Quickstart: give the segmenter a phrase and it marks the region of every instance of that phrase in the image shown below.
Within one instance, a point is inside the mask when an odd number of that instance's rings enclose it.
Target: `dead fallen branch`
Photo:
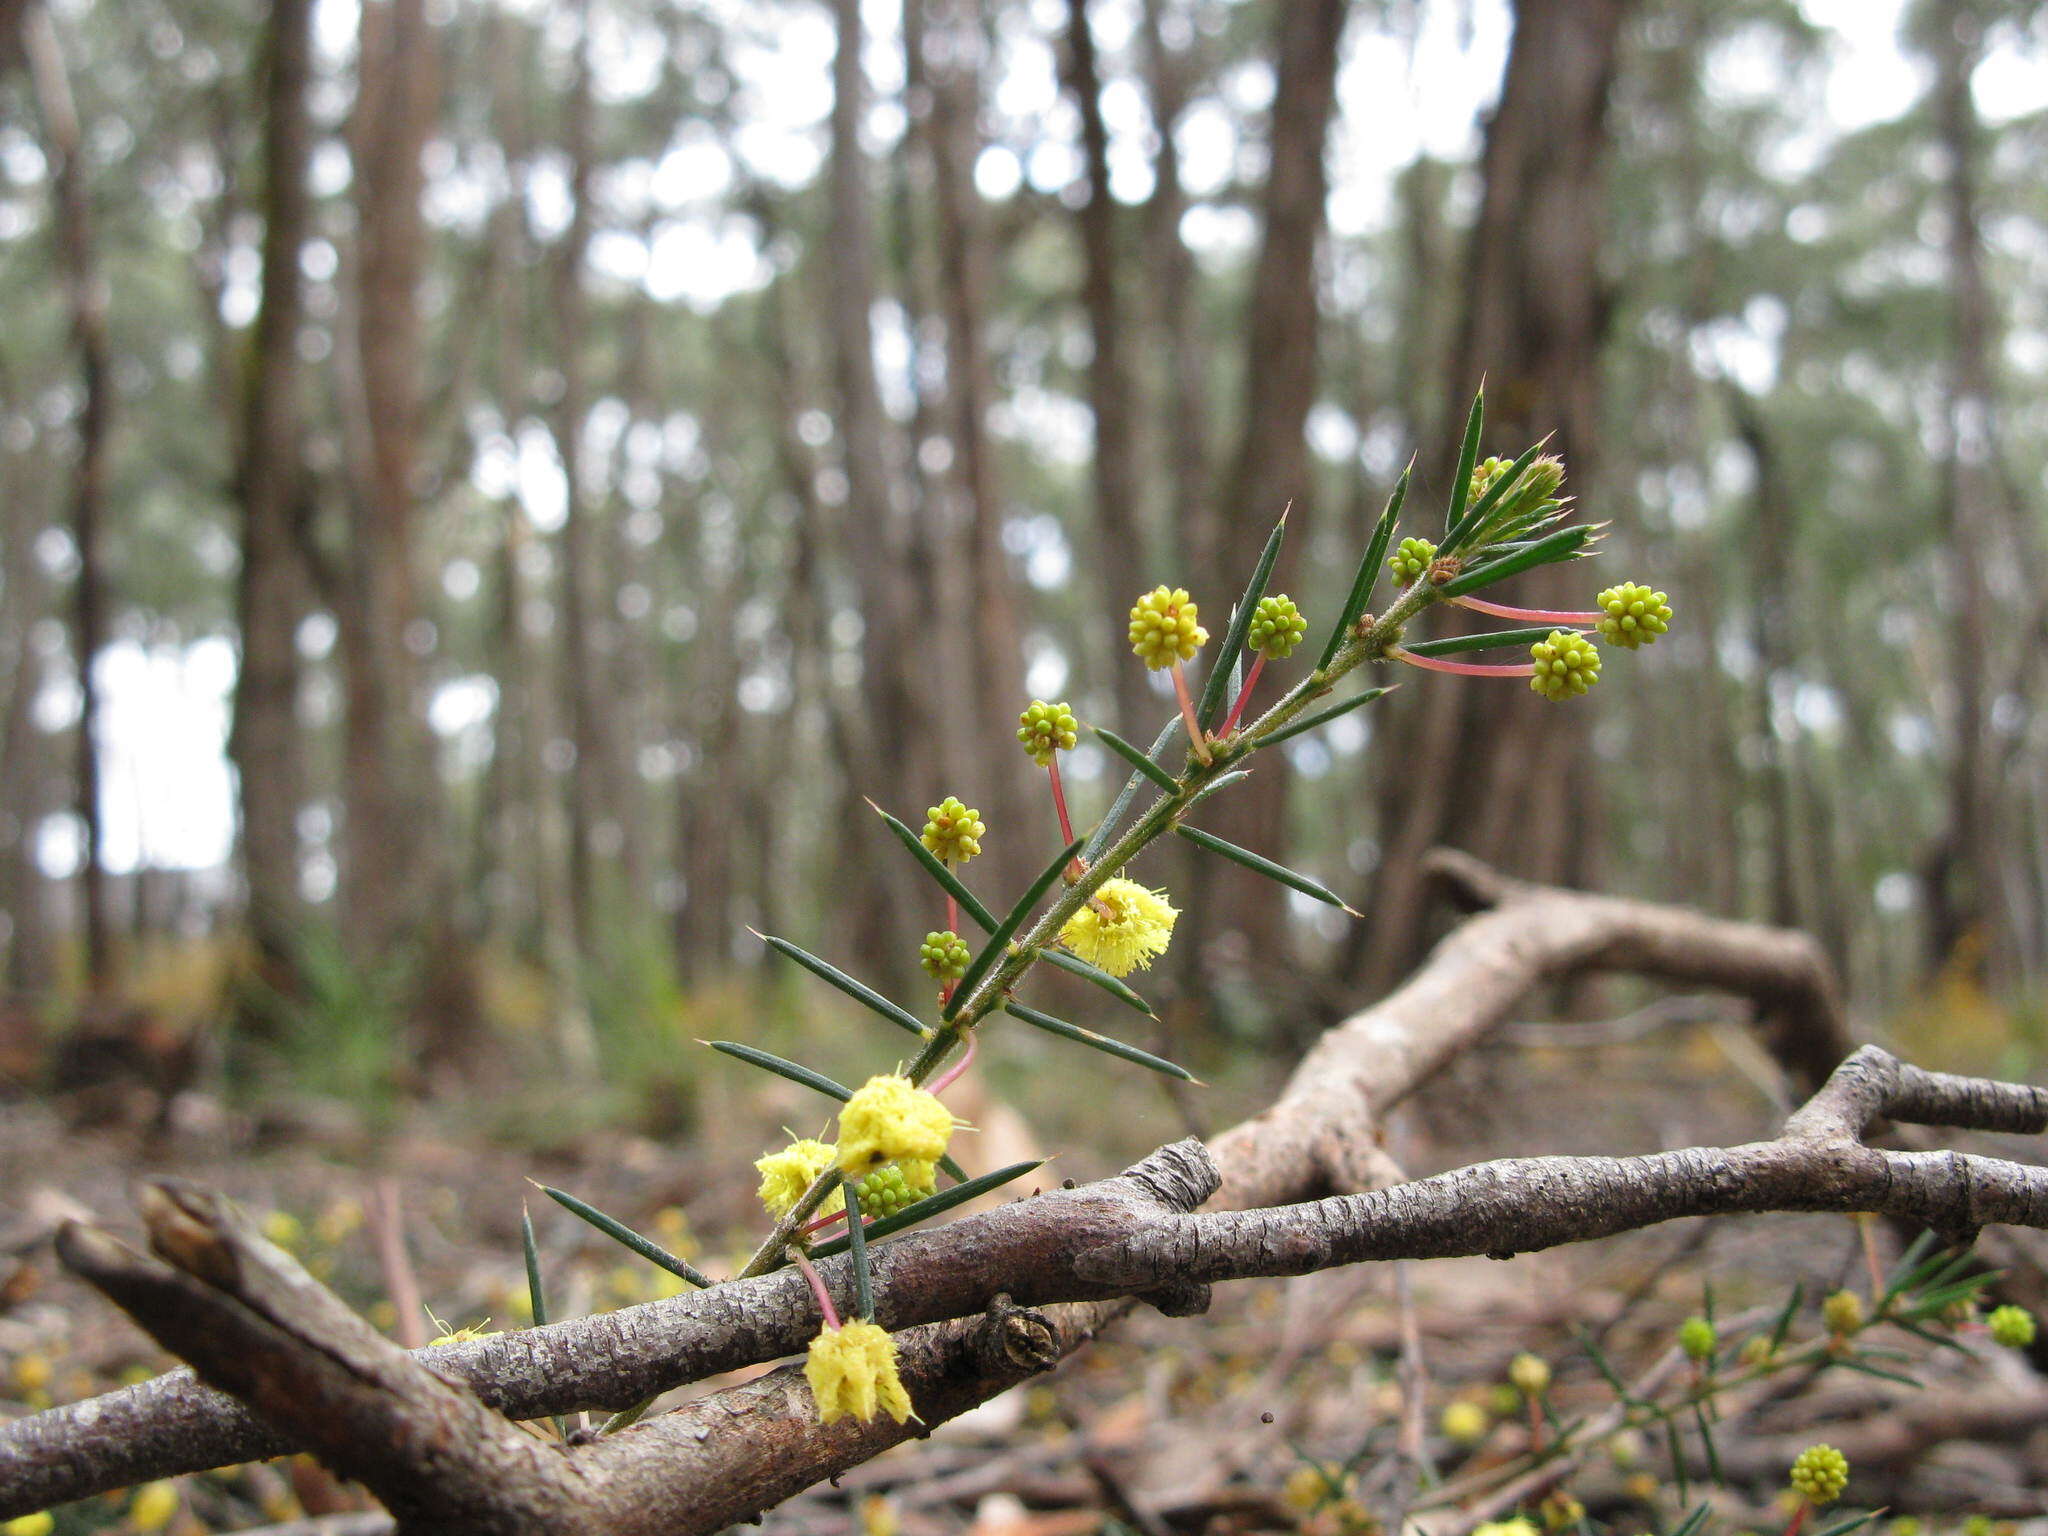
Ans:
[[[1951,1126],[2038,1130],[2047,1106],[2039,1090],[1940,1078],[1863,1051],[1771,1142],[1634,1159],[1516,1159],[1364,1194],[1396,1174],[1373,1144],[1374,1119],[1500,1020],[1529,987],[1586,969],[1623,969],[1736,992],[1755,1002],[1781,1058],[1800,1079],[1844,1037],[1833,985],[1815,947],[1802,937],[1643,904],[1513,884],[1449,855],[1435,865],[1466,903],[1494,907],[1452,933],[1408,984],[1320,1041],[1275,1108],[1219,1138],[1212,1157],[1193,1142],[1163,1150],[1116,1180],[1046,1194],[875,1250],[877,1316],[901,1336],[906,1378],[927,1427],[989,1397],[1082,1342],[1134,1293],[1174,1313],[1200,1309],[1205,1279],[1295,1272],[1368,1258],[1518,1251],[1708,1211],[1875,1208],[1962,1235],[1989,1220],[2048,1226],[2048,1175],[1979,1157],[1878,1151],[1860,1140],[1876,1115]],[[490,1496],[447,1488],[466,1525],[442,1509],[435,1529],[520,1529],[500,1503],[504,1489],[537,1479],[535,1511],[572,1490],[585,1520],[635,1487],[635,1511],[601,1516],[612,1531],[711,1530],[869,1457],[907,1432],[892,1425],[817,1427],[799,1376],[787,1368],[573,1452],[543,1445],[505,1421],[632,1402],[660,1390],[801,1350],[818,1324],[804,1285],[787,1271],[701,1293],[409,1356],[384,1341],[357,1381],[439,1422],[481,1423],[451,1398],[470,1398],[496,1422],[474,1455],[434,1475],[496,1480]],[[264,1456],[327,1438],[288,1392],[262,1396],[264,1418],[183,1373],[0,1427],[0,1514],[12,1514],[164,1475]],[[150,1312],[215,1281],[222,1252],[260,1271],[276,1260],[218,1207],[197,1273],[77,1231],[67,1255],[149,1326]],[[268,1316],[278,1362],[327,1347],[320,1328],[297,1314]],[[360,1447],[332,1446],[334,1463],[380,1489],[424,1475],[416,1460],[362,1469]],[[991,1365],[990,1337],[1023,1315],[1045,1346]],[[261,1387],[209,1362],[210,1337],[182,1339],[207,1376],[245,1394]],[[1195,1212],[1221,1178],[1230,1208],[1339,1195],[1279,1210]],[[247,1307],[247,1298],[215,1283],[223,1307]],[[190,1214],[204,1202],[166,1191],[162,1197]]]

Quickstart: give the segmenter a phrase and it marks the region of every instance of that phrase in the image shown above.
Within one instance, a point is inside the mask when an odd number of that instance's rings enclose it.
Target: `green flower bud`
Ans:
[[[1078,723],[1068,704],[1034,700],[1020,715],[1017,739],[1034,762],[1042,767],[1049,766],[1057,750],[1073,750],[1077,741]]]
[[[1407,585],[1420,578],[1436,557],[1436,545],[1424,539],[1404,537],[1395,551],[1388,559],[1388,566],[1398,584]]]
[[[1474,466],[1468,489],[1468,505],[1477,503],[1510,466],[1513,461],[1497,457],[1489,457]]]
[[[1678,1341],[1681,1349],[1688,1358],[1702,1362],[1712,1359],[1718,1344],[1716,1330],[1711,1322],[1703,1316],[1693,1316],[1685,1319],[1678,1331]]]
[[[1790,1472],[1791,1485],[1814,1506],[1823,1506],[1839,1498],[1846,1486],[1849,1468],[1847,1461],[1841,1452],[1826,1444],[1819,1444],[1806,1449],[1795,1459]]]
[[[937,981],[958,980],[963,976],[972,956],[968,947],[955,932],[927,932],[919,950],[920,964],[928,976]]]
[[[912,1163],[907,1174],[905,1164],[897,1163],[882,1168],[860,1180],[855,1186],[855,1193],[863,1216],[870,1221],[895,1215],[907,1206],[935,1193],[934,1165],[929,1163]]]
[[[1598,680],[1600,659],[1597,647],[1585,637],[1571,631],[1555,630],[1547,640],[1532,645],[1530,655],[1536,666],[1530,685],[1533,690],[1555,702],[1586,693]]]
[[[1738,1362],[1745,1367],[1766,1367],[1774,1363],[1778,1353],[1769,1335],[1758,1334],[1745,1340],[1738,1354]]]
[[[938,806],[930,807],[921,840],[928,850],[945,862],[965,864],[981,851],[979,839],[985,834],[986,827],[978,811],[965,806],[957,798],[948,796]]]
[[[2036,1321],[2031,1313],[2021,1306],[2007,1304],[1992,1310],[1987,1320],[1991,1338],[2000,1346],[2015,1349],[2026,1349],[2035,1341],[2037,1330]]]
[[[1508,1369],[1508,1377],[1513,1386],[1526,1398],[1536,1398],[1546,1391],[1551,1381],[1551,1370],[1545,1361],[1532,1353],[1524,1352],[1513,1358]]]
[[[1307,621],[1290,598],[1284,595],[1262,597],[1256,608],[1247,633],[1247,646],[1269,660],[1280,660],[1288,657],[1306,634]]]
[[[1826,1297],[1822,1305],[1822,1319],[1829,1332],[1838,1337],[1845,1337],[1858,1331],[1865,1322],[1865,1311],[1861,1297],[1857,1293],[1847,1290],[1839,1290]]]
[[[1139,598],[1130,611],[1128,637],[1135,654],[1150,668],[1159,670],[1191,659],[1209,636],[1198,623],[1198,608],[1185,589],[1170,589],[1162,585]]]
[[[1597,596],[1596,605],[1603,615],[1597,626],[1601,635],[1610,642],[1632,650],[1651,643],[1668,630],[1672,612],[1664,593],[1630,582],[1605,589]]]

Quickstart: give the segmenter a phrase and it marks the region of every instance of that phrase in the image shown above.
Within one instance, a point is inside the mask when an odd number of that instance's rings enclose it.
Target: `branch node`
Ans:
[[[1062,1357],[1059,1335],[1044,1312],[1017,1306],[1007,1293],[999,1293],[989,1304],[976,1344],[976,1353],[981,1372],[990,1375],[1020,1371],[1036,1374],[1052,1369]]]
[[[1177,1213],[1191,1213],[1212,1196],[1221,1185],[1221,1175],[1208,1149],[1198,1139],[1190,1138],[1160,1148],[1122,1173],[1121,1177],[1147,1188],[1158,1201]]]

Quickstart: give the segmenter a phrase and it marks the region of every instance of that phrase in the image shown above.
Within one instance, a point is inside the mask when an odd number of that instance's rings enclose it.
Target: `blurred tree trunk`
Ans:
[[[103,993],[113,982],[112,932],[104,861],[98,744],[100,701],[94,666],[106,640],[105,502],[111,403],[111,356],[107,331],[108,290],[100,273],[89,191],[85,185],[82,134],[58,34],[47,5],[34,5],[20,15],[20,34],[42,120],[49,161],[59,262],[63,270],[72,344],[77,351],[82,397],[76,430],[71,529],[78,562],[72,594],[72,625],[80,703],[76,734],[73,807],[84,835],[80,862],[86,993]]]
[[[354,415],[349,534],[337,607],[346,699],[343,753],[345,824],[342,926],[357,963],[388,963],[395,943],[423,939],[417,925],[433,911],[445,880],[433,756],[416,696],[413,626],[419,617],[413,563],[421,416],[422,327],[418,292],[425,253],[422,150],[435,118],[440,89],[436,42],[421,0],[368,0],[361,13],[358,95],[350,126],[357,232],[354,329],[356,374],[344,404]]]
[[[38,447],[3,447],[11,514],[0,519],[0,667],[4,667],[4,706],[0,706],[0,783],[7,791],[0,803],[0,910],[7,918],[4,971],[0,971],[0,987],[37,998],[54,982],[45,880],[35,854],[35,832],[48,807],[41,735],[34,727],[33,709],[43,681],[43,668],[33,641],[34,628],[47,612],[51,596],[32,552],[39,520],[30,510],[46,503],[48,456]],[[0,391],[0,412],[12,417],[22,405],[8,388]]]
[[[566,489],[561,535],[562,707],[576,756],[569,784],[568,899],[577,953],[587,962],[595,945],[599,896],[593,834],[604,813],[604,793],[611,780],[609,746],[595,684],[597,665],[592,634],[598,572],[590,532],[591,511],[584,494],[583,435],[589,406],[585,360],[587,312],[582,276],[592,231],[591,181],[595,166],[592,43],[589,0],[580,0],[574,73],[566,109],[563,144],[569,157],[570,221],[554,257],[552,298],[561,393],[555,410],[554,433]]]
[[[1245,324],[1246,353],[1242,434],[1223,500],[1220,560],[1192,573],[1213,643],[1202,659],[1204,670],[1232,665],[1219,644],[1231,610],[1283,508],[1292,504],[1289,550],[1297,553],[1307,540],[1316,484],[1304,430],[1319,384],[1319,290],[1316,253],[1325,228],[1328,182],[1325,160],[1340,43],[1349,8],[1343,0],[1299,0],[1276,8],[1275,90],[1269,135],[1269,170],[1262,196],[1263,232]],[[1288,899],[1272,882],[1233,865],[1210,859],[1205,869],[1203,899],[1191,908],[1202,958],[1221,940],[1220,959],[1229,967],[1290,965]],[[1277,853],[1287,848],[1285,820],[1290,774],[1278,753],[1249,782],[1204,807],[1201,824],[1235,843]],[[1293,555],[1275,573],[1270,590],[1286,591]]]
[[[1938,0],[1927,21],[1935,68],[1934,109],[1945,162],[1942,199],[1946,216],[1949,284],[1948,361],[1937,511],[1945,548],[1948,585],[1950,744],[1947,823],[1926,863],[1929,961],[1935,967],[1954,966],[1987,982],[2009,978],[2015,953],[1999,819],[1990,708],[1998,658],[1989,622],[1994,600],[1987,578],[1998,553],[1992,503],[1995,494],[1993,419],[1996,403],[1991,360],[1995,324],[1983,268],[1979,183],[1980,135],[1970,83],[1983,51],[1982,17],[1968,0]]]
[[[1394,186],[1404,255],[1394,377],[1402,382],[1406,398],[1398,402],[1408,424],[1407,441],[1412,444],[1436,443],[1445,436],[1444,407],[1450,389],[1444,373],[1451,364],[1461,318],[1458,291],[1443,276],[1457,267],[1457,234],[1447,213],[1455,169],[1448,163],[1423,154],[1402,170]],[[1360,536],[1368,539],[1382,507],[1375,504]]]
[[[1210,424],[1209,359],[1201,342],[1194,261],[1180,231],[1187,208],[1175,135],[1189,99],[1190,60],[1170,50],[1162,31],[1162,0],[1144,0],[1141,37],[1150,109],[1159,139],[1153,161],[1154,187],[1144,209],[1144,246],[1149,288],[1155,297],[1151,319],[1162,334],[1165,360],[1156,430],[1170,488],[1166,525],[1191,552],[1190,571],[1214,569],[1221,537],[1207,449]],[[1118,723],[1127,736],[1152,738],[1145,722],[1167,714],[1171,706],[1154,700]],[[1146,584],[1143,575],[1113,610],[1116,665],[1124,667],[1124,619],[1131,601]]]
[[[540,950],[547,875],[539,809],[543,789],[538,774],[534,666],[525,630],[528,595],[526,569],[534,535],[516,491],[502,499],[494,564],[491,656],[498,693],[491,758],[486,770],[478,840],[478,882],[487,933],[514,947]],[[531,319],[524,274],[533,259],[525,212],[532,147],[517,31],[503,11],[490,11],[483,39],[489,70],[492,119],[505,162],[506,185],[486,224],[484,300],[495,335],[494,371],[491,392],[502,431],[513,443],[528,408],[526,334]]]
[[[1095,430],[1092,463],[1098,550],[1093,564],[1100,583],[1100,630],[1089,643],[1102,648],[1113,684],[1119,727],[1150,742],[1140,723],[1154,713],[1145,672],[1127,657],[1126,614],[1133,597],[1144,588],[1148,563],[1130,369],[1125,356],[1127,315],[1116,277],[1120,263],[1119,212],[1109,186],[1108,134],[1101,107],[1101,83],[1087,0],[1068,0],[1067,85],[1079,110],[1089,195],[1077,213],[1084,260],[1082,294],[1093,346],[1087,386]],[[1183,420],[1179,435],[1196,435]]]
[[[1482,167],[1485,189],[1468,250],[1464,315],[1443,438],[1426,449],[1417,480],[1446,500],[1458,429],[1483,374],[1487,384],[1487,451],[1513,455],[1549,431],[1568,465],[1568,490],[1597,518],[1599,357],[1608,311],[1597,265],[1605,222],[1605,119],[1621,28],[1635,0],[1520,0],[1500,102],[1488,123]],[[1435,678],[1412,684],[1394,723],[1396,740],[1381,805],[1382,853],[1358,978],[1374,990],[1389,984],[1414,962],[1424,941],[1419,856],[1434,843],[1462,847],[1515,874],[1554,884],[1583,878],[1594,830],[1587,819],[1592,795],[1565,792],[1587,752],[1586,711],[1557,707],[1524,689]],[[1588,607],[1591,576],[1568,564],[1522,578],[1511,600],[1531,606]],[[1407,526],[1435,533],[1421,512]]]
[[[918,685],[923,657],[911,546],[913,533],[892,458],[890,432],[875,373],[872,316],[878,296],[878,258],[869,162],[859,136],[869,100],[859,0],[834,0],[837,37],[828,179],[830,252],[823,263],[831,375],[847,495],[836,539],[854,581],[862,618],[859,728],[840,769],[848,791],[871,793],[901,818],[913,818],[932,795],[938,726]],[[906,919],[910,891],[900,866],[888,857],[853,860],[854,898],[842,905],[855,951],[879,961],[914,936]],[[818,546],[826,533],[807,528],[803,539],[815,601],[823,602]],[[828,510],[809,497],[807,516],[824,519]]]
[[[1738,434],[1750,454],[1755,474],[1752,517],[1748,533],[1750,630],[1756,668],[1750,729],[1757,744],[1761,795],[1766,817],[1767,896],[1764,915],[1774,926],[1800,928],[1811,907],[1800,891],[1800,869],[1814,854],[1798,836],[1791,748],[1776,730],[1774,694],[1779,681],[1791,678],[1796,640],[1791,624],[1794,606],[1789,582],[1793,563],[1791,491],[1761,411],[1746,391],[1731,382],[1725,391]]]
[[[1003,541],[1006,507],[987,421],[995,392],[984,323],[991,306],[992,248],[973,172],[980,149],[981,68],[986,50],[979,4],[972,0],[915,0],[923,24],[905,36],[928,96],[929,111],[911,117],[930,166],[937,268],[936,296],[945,344],[945,421],[953,455],[941,480],[948,487],[939,559],[956,567],[940,573],[940,591],[959,605],[952,617],[965,653],[936,658],[927,650],[918,659],[919,674],[929,688],[939,676],[965,684],[945,687],[944,718],[964,785],[947,784],[935,793],[956,793],[980,810],[997,833],[988,840],[986,872],[998,891],[1027,880],[1041,862],[1025,838],[1028,760],[1014,748],[1014,720],[1024,703],[1020,612]]]
[[[273,987],[287,980],[300,914],[297,821],[303,774],[296,706],[300,670],[296,638],[308,595],[296,526],[304,493],[300,463],[302,408],[298,334],[304,307],[300,261],[311,210],[307,176],[312,130],[307,98],[312,0],[273,0],[267,40],[263,93],[263,204],[262,293],[240,389],[239,461],[234,482],[242,516],[237,601],[241,650],[228,748],[237,773],[248,924]]]

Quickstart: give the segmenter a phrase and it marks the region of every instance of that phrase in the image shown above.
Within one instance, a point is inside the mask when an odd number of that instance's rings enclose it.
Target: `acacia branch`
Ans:
[[[1454,855],[1433,866],[1465,904],[1494,907],[1455,930],[1407,985],[1326,1035],[1273,1109],[1221,1137],[1213,1148],[1227,1206],[1270,1205],[1399,1179],[1371,1141],[1376,1117],[1500,1020],[1528,988],[1587,968],[1630,969],[1746,995],[1769,1017],[1796,1076],[1846,1038],[1827,965],[1803,936],[1637,903],[1513,883]],[[972,1386],[972,1351],[955,1331],[919,1327],[984,1316],[1001,1293],[1048,1312],[1062,1346],[1081,1341],[1108,1314],[1094,1306],[1070,1313],[1055,1302],[1107,1301],[1143,1288],[1168,1311],[1194,1310],[1203,1299],[1193,1278],[1159,1272],[1143,1287],[1101,1279],[1114,1254],[1142,1254],[1162,1244],[1209,1191],[1199,1147],[1161,1153],[1118,1179],[1034,1199],[878,1246],[873,1255],[879,1321],[900,1333],[914,1399],[943,1386],[949,1401],[989,1397],[1017,1379],[996,1371]],[[695,1379],[801,1351],[818,1326],[806,1286],[786,1270],[695,1294],[433,1351],[433,1369],[512,1419],[626,1404]],[[0,1514],[18,1513],[117,1486],[291,1450],[295,1445],[228,1396],[179,1373],[0,1427]],[[1894,1116],[2018,1130],[2039,1110],[2039,1092],[1904,1070],[1887,1090]],[[1550,1226],[1533,1205],[1525,1226],[1494,1238],[1516,1247],[1595,1234],[1571,1229],[1569,1197],[1594,1185],[1541,1183],[1561,1176],[1558,1160],[1533,1160],[1448,1176],[1455,1199],[1485,1213],[1524,1199],[1508,1172],[1537,1176],[1530,1200],[1550,1189]],[[805,1413],[777,1431],[776,1486],[802,1486],[872,1456],[874,1430],[857,1438],[816,1426]],[[620,1438],[619,1445],[705,1414],[711,1437],[770,1434],[764,1399],[720,1393]],[[1675,1203],[1642,1207],[1641,1220],[1667,1220],[1727,1177],[1716,1165],[1688,1182],[1676,1166],[1660,1175]],[[1923,1209],[1969,1219],[1927,1168]],[[1408,1221],[1438,1196],[1406,1196],[1392,1209]],[[1310,1205],[1301,1218],[1323,1233],[1338,1214]],[[1740,1172],[1752,1148],[1718,1153]],[[1379,1220],[1375,1206],[1345,1219]]]

